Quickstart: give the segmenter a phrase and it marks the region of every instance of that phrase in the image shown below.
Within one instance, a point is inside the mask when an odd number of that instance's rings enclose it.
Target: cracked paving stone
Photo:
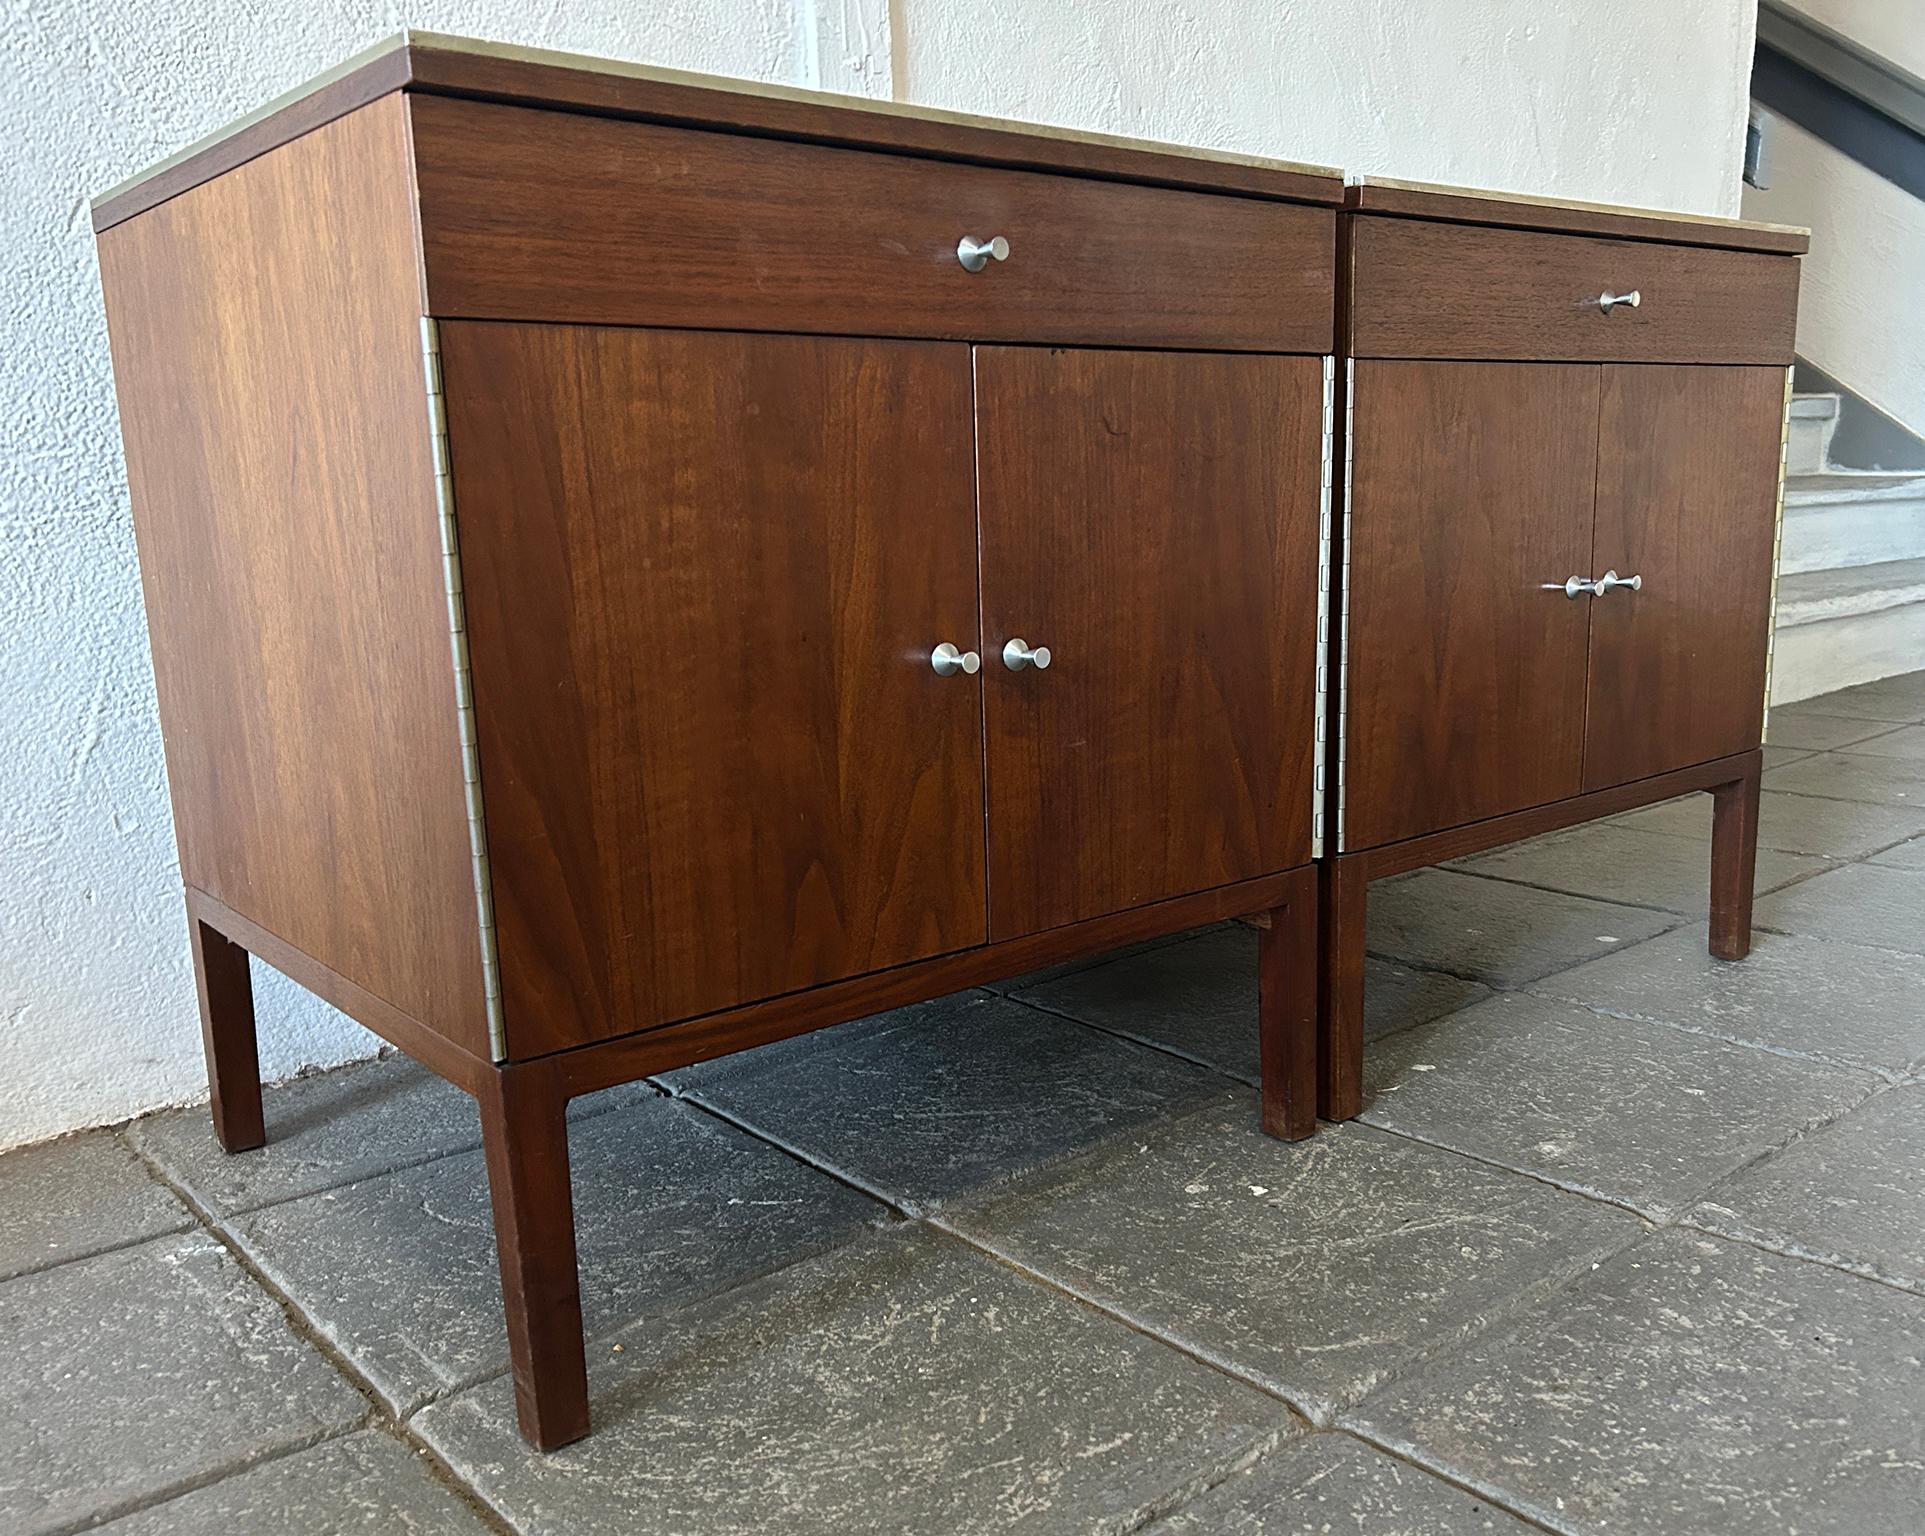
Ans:
[[[1388,1040],[1366,1058],[1366,1122],[1628,1205],[1654,1218],[1665,1218],[1750,1159],[1863,1100],[1878,1081],[1867,1073],[1786,1057],[1649,1021],[1620,1018],[1537,996],[1508,995]]]
[[[420,1456],[386,1434],[359,1433],[272,1461],[100,1527],[109,1536],[202,1536],[211,1532],[290,1534],[301,1536],[484,1536],[490,1529],[458,1494],[436,1482],[423,1466]]]
[[[1699,924],[1533,984],[1532,991],[1586,1004],[1597,1010],[1665,1022],[1744,1043],[1887,1072],[1901,1072],[1925,1063],[1925,1013],[1916,1002],[1925,992],[1925,958],[1795,935],[1756,932],[1750,956],[1736,963],[1709,956],[1707,925]]]
[[[1427,1373],[1397,1384],[1346,1417],[1346,1423],[1398,1452],[1483,1491],[1557,1530],[1632,1536],[1864,1536],[1925,1531],[1925,1300],[1794,1259],[1671,1228],[1617,1255],[1513,1323]]]
[[[1287,1443],[1147,1530],[1144,1536],[1327,1536],[1344,1531],[1373,1536],[1532,1536],[1536,1530],[1480,1498],[1344,1434],[1324,1433]]]
[[[1867,864],[1849,865],[1759,900],[1754,909],[1755,924],[1805,936],[1853,942],[1925,955],[1925,872]]]
[[[1925,1086],[1910,1085],[1881,1094],[1840,1120],[1739,1174],[1710,1194],[1686,1218],[1694,1225],[1866,1275],[1925,1295],[1925,1116]]]
[[[623,1350],[591,1349],[592,1434],[548,1456],[530,1451],[517,1438],[512,1388],[505,1378],[428,1408],[416,1425],[447,1461],[525,1536],[750,1533],[1031,1533],[1124,1531],[1293,1429],[1284,1406],[918,1224],[901,1226],[620,1336]]]
[[[0,1283],[0,1348],[8,1367],[0,1379],[0,1527],[14,1536],[71,1529],[289,1447],[344,1430],[365,1418],[367,1403],[312,1346],[291,1332],[281,1309],[210,1235],[198,1232],[163,1238]]]
[[[1451,868],[1603,900],[1663,908],[1687,915],[1702,915],[1709,911],[1710,854],[1708,843],[1607,822],[1599,822],[1452,862]],[[1766,891],[1832,867],[1823,859],[1759,848],[1756,859],[1755,891]]]
[[[1036,1274],[1289,1399],[1320,1423],[1423,1355],[1475,1333],[1505,1311],[1645,1230],[1636,1216],[1371,1128],[1339,1124],[1291,1145],[1260,1133],[1253,1104],[1205,1109],[981,1205],[945,1212],[945,1223]]]
[[[1760,783],[1766,789],[1829,798],[1912,807],[1925,806],[1925,762],[1845,753],[1821,753],[1764,773]]]
[[[1925,804],[1916,809],[1821,798],[1809,795],[1763,792],[1760,798],[1759,856],[1767,849],[1831,859],[1857,859],[1906,838],[1925,833]],[[1713,801],[1709,794],[1693,794],[1625,815],[1611,824],[1621,827],[1693,838],[1708,845],[1712,830]],[[1702,855],[1708,872],[1709,848]]]
[[[0,1155],[0,1280],[196,1225],[195,1219],[113,1132],[92,1132]]]
[[[1614,905],[1441,869],[1428,869],[1404,881],[1373,883],[1368,896],[1365,945],[1374,953],[1405,962],[1451,972],[1500,987],[1516,987],[1560,969],[1666,931],[1678,919],[1660,912]]]
[[[1257,1018],[1257,933],[1238,924],[1148,953],[1115,960],[1018,994],[1019,998],[1107,1030],[1186,1055],[1253,1084],[1259,1081]],[[1490,995],[1482,985],[1440,973],[1412,971],[1383,960],[1366,961],[1365,1036],[1370,1040],[1459,1009]]]
[[[1246,1099],[1249,1093],[1206,1069],[1004,998],[973,991],[678,1072],[671,1079],[680,1090],[906,1209],[915,1211],[981,1192],[1214,1098]]]
[[[130,1140],[205,1208],[221,1216],[252,1210],[480,1146],[480,1119],[472,1097],[398,1053],[328,1072],[306,1075],[264,1091],[265,1147],[229,1155],[216,1142],[207,1105],[150,1115],[127,1128]],[[653,1095],[644,1083],[578,1099],[569,1108],[575,1121]]]
[[[649,1100],[572,1126],[570,1141],[579,1266],[586,1331],[592,1336],[696,1297],[713,1294],[851,1239],[885,1214],[879,1206],[784,1154],[686,1105],[652,1094]],[[506,1368],[507,1356],[494,1231],[483,1156],[470,1152],[267,1208],[234,1222],[235,1238],[397,1412]]]
[[[1893,722],[1775,708],[1770,715],[1766,737],[1767,745],[1801,750],[1822,751],[1838,749],[1863,740],[1890,732],[1895,728]]]

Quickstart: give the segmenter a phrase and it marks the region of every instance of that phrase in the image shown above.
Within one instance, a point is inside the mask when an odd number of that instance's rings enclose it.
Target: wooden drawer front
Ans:
[[[1396,218],[1357,217],[1353,221],[1352,352],[1359,357],[1393,358],[1764,363],[1791,362],[1798,276],[1796,257],[1704,249],[1640,241],[1596,239]],[[1640,303],[1603,312],[1600,295],[1638,292]]]
[[[439,316],[1012,341],[1094,343],[1311,353],[1332,350],[1335,216],[1329,209],[949,163],[428,96],[411,97],[428,305]],[[1010,256],[971,274],[957,260],[959,239],[1006,237]]]

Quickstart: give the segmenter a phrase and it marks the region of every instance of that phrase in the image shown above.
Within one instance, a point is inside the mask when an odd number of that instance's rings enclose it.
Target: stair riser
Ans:
[[[1919,669],[1925,662],[1925,602],[1916,602],[1876,612],[1779,629],[1775,638],[1772,672],[1772,704],[1781,704]]]
[[[1786,506],[1781,570],[1788,574],[1925,558],[1925,494],[1901,500],[1827,502]]]

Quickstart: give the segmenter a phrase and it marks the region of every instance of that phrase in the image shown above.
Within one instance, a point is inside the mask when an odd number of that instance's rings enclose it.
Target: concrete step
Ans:
[[[1792,475],[1815,474],[1823,471],[1829,463],[1829,449],[1840,418],[1841,397],[1834,393],[1795,394],[1791,403],[1787,451],[1787,471]]]
[[[1909,559],[1780,576],[1772,677],[1772,703],[1787,702],[1925,667],[1925,558]]]
[[[1925,475],[1834,469],[1816,474],[1791,473],[1787,476],[1781,571],[1796,574],[1925,558]]]

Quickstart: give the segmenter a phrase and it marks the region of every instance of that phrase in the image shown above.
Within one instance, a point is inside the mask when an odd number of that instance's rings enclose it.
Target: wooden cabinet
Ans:
[[[990,649],[983,675],[988,767],[991,937],[1010,938],[1309,863],[1313,813],[1323,369],[1321,359],[987,347],[977,354],[983,627]],[[1048,671],[1001,665],[1004,636],[1051,650]]]
[[[1554,588],[1590,563],[1599,388],[1596,366],[1363,360],[1352,369],[1348,639],[1342,676],[1344,776],[1337,818],[1340,850],[1392,842],[1577,793],[1582,773],[1588,612]]]
[[[1373,879],[1700,787],[1720,796],[1712,871],[1714,953],[1735,958],[1748,947],[1751,865],[1800,232],[1367,185],[1352,190],[1345,224],[1348,451],[1341,544],[1336,855],[1324,871],[1322,1107],[1339,1118],[1360,1108],[1365,886]]]
[[[284,970],[479,1098],[523,1432],[550,1447],[588,1428],[564,1109],[571,1096],[1080,955],[1234,916],[1258,919],[1262,1124],[1294,1138],[1314,1124],[1315,874],[1334,408],[1334,173],[724,89],[711,83],[411,40],[104,201],[95,210],[214,1094],[227,1146],[261,1139],[245,950]]]
[[[1590,636],[1583,789],[1595,790],[1755,749],[1761,738],[1775,533],[1775,509],[1787,388],[1783,368],[1614,365],[1603,369],[1592,568],[1644,578],[1629,600],[1588,602]]]

